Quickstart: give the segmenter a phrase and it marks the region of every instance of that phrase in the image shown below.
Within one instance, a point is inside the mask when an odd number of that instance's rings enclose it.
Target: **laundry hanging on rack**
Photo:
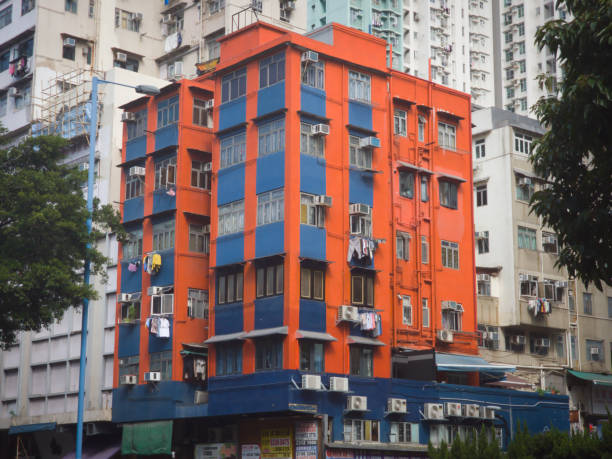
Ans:
[[[377,242],[371,239],[363,237],[350,237],[349,244],[347,256],[347,262],[351,262],[355,258],[359,261],[369,260],[373,259],[374,253],[377,247]]]

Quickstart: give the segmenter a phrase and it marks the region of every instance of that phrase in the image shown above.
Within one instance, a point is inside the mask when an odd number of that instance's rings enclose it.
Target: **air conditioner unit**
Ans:
[[[568,282],[566,281],[555,281],[555,287],[560,288],[567,288],[568,286]]]
[[[8,91],[8,94],[9,96],[14,98],[20,96],[20,92],[18,88],[14,87],[10,87]]]
[[[133,385],[137,384],[137,376],[135,375],[122,375],[120,378],[120,384],[123,385]]]
[[[208,393],[205,391],[196,390],[194,394],[194,404],[203,404],[208,402]]]
[[[302,383],[301,388],[304,390],[321,390],[321,375],[310,375],[304,374],[306,375],[302,375]]]
[[[118,301],[119,303],[123,303],[130,302],[131,300],[131,294],[127,293],[121,293]]]
[[[212,170],[212,162],[209,162],[204,164],[203,169],[206,172],[211,172]]]
[[[131,112],[124,112],[122,113],[121,122],[134,122],[136,121],[136,117],[135,113]]]
[[[330,377],[330,391],[339,392],[348,392],[349,390],[349,382],[348,378],[344,377]]]
[[[338,321],[359,322],[359,312],[357,307],[353,306],[343,305],[338,308],[338,318],[337,316]]]
[[[314,63],[318,62],[318,53],[313,51],[306,51],[302,53],[301,60],[303,62],[310,62]]]
[[[162,17],[162,23],[167,24],[173,22],[174,18],[175,17],[171,14],[164,14]]]
[[[461,403],[453,402],[447,402],[445,403],[444,404],[444,415],[447,417],[461,417],[462,415],[462,407]]]
[[[481,239],[485,239],[486,237],[485,232],[475,232],[475,239],[477,240]]]
[[[437,339],[443,342],[450,343],[454,342],[453,341],[453,332],[449,330],[445,329],[441,330],[438,330],[437,335]]]
[[[490,281],[490,275],[488,274],[477,274],[477,281]]]
[[[161,373],[159,372],[145,372],[144,375],[144,381],[147,382],[154,382],[161,381]]]
[[[450,309],[451,310],[456,310],[458,309],[457,305],[459,304],[455,301],[446,300],[441,302],[441,308],[442,310],[446,310]]]
[[[347,396],[347,402],[346,409],[353,411],[367,411],[367,396]]]
[[[525,345],[526,341],[526,337],[523,335],[513,335],[511,338],[511,344],[514,345]]]
[[[371,207],[366,204],[359,203],[349,204],[349,214],[370,215],[371,211]]]
[[[150,286],[147,291],[149,296],[156,295],[160,295],[163,291],[163,287],[159,286]]]
[[[317,124],[312,126],[311,130],[311,134],[314,135],[328,135],[330,131],[329,125],[325,124]]]
[[[210,99],[205,101],[204,108],[207,110],[212,110],[214,107],[214,99]]]
[[[360,148],[379,148],[381,145],[380,139],[374,136],[371,136],[367,137],[361,138],[359,144]]]
[[[75,39],[70,37],[66,37],[63,41],[63,46],[66,47],[75,47],[76,45],[76,41]]]
[[[89,163],[87,162],[82,162],[84,163],[80,163],[78,166],[79,171],[87,171],[89,168]]]
[[[126,62],[127,60],[127,54],[122,52],[117,52],[115,56],[115,60],[119,62]]]
[[[141,166],[133,166],[129,168],[129,176],[145,176],[145,168]]]
[[[285,1],[283,8],[286,10],[294,10],[296,6],[296,2],[292,0],[288,1]]]
[[[535,340],[535,347],[544,348],[549,348],[550,346],[550,339],[546,338],[539,338]]]
[[[314,196],[314,204],[317,205],[321,206],[330,207],[332,206],[332,197],[330,196],[324,195]]]
[[[600,354],[600,349],[597,347],[591,347],[590,350],[590,355],[593,356],[599,356]]]
[[[444,410],[442,404],[430,403],[424,403],[424,418],[430,420],[440,420],[444,418]]]
[[[556,243],[556,238],[553,236],[543,236],[542,239],[542,244],[555,245]]]
[[[520,186],[527,186],[532,184],[532,182],[531,178],[527,177],[521,177],[520,179],[519,177],[518,184]]]
[[[392,413],[407,413],[407,403],[406,399],[396,398],[389,398],[387,402],[387,412]]]
[[[494,420],[495,418],[495,409],[489,407],[481,406],[480,407],[480,412],[479,417],[485,419]]]
[[[464,417],[475,418],[479,418],[480,416],[480,406],[477,404],[466,404],[464,405],[463,406],[463,415]]]

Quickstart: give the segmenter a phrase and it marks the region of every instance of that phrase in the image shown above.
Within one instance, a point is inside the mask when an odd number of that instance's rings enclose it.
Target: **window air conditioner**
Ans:
[[[453,332],[449,330],[445,329],[441,329],[443,330],[438,330],[437,335],[437,339],[443,342],[448,343],[452,343],[453,341]]]
[[[117,52],[115,58],[116,61],[121,62],[126,62],[127,60],[127,54],[122,52]]]
[[[123,385],[133,385],[137,384],[137,376],[135,375],[122,375],[120,378],[120,384]]]
[[[304,374],[306,375],[302,375],[302,384],[301,386],[303,390],[321,390],[321,375],[310,375]]]
[[[359,144],[360,148],[379,148],[381,145],[380,139],[376,137],[372,136],[368,137],[365,137],[360,139],[360,143]]]
[[[349,396],[347,400],[346,410],[357,411],[367,411],[367,396]]]
[[[76,45],[76,41],[75,39],[70,37],[66,37],[63,41],[63,46],[68,47],[75,47]]]
[[[490,281],[490,275],[488,274],[477,274],[477,281]]]
[[[309,62],[314,63],[318,62],[319,58],[318,57],[318,53],[313,51],[304,51],[306,52],[302,53],[301,60],[303,62]]]
[[[556,241],[556,238],[553,236],[543,236],[542,239],[542,244],[555,245]]]
[[[134,122],[136,121],[136,117],[135,113],[131,112],[124,112],[122,113],[121,122]]]
[[[163,287],[159,286],[151,286],[148,288],[148,292],[147,292],[149,296],[162,294],[163,290]]]
[[[444,410],[442,404],[430,403],[424,403],[424,418],[430,420],[440,420],[444,418]]]
[[[206,172],[211,172],[212,170],[212,162],[209,162],[204,164],[203,169]]]
[[[338,321],[359,322],[359,312],[357,307],[353,306],[345,305],[341,305],[338,310]]]
[[[296,2],[292,0],[288,0],[290,1],[285,1],[283,8],[286,10],[294,10],[296,6]]]
[[[405,399],[395,398],[389,398],[387,402],[387,413],[407,413],[407,403]]]
[[[441,309],[444,310],[449,310],[447,309],[453,310],[457,310],[458,308],[458,303],[455,301],[446,300],[441,302]]]
[[[162,23],[167,24],[173,22],[174,18],[172,14],[164,14],[162,17]]]
[[[555,287],[560,288],[567,288],[568,286],[568,282],[566,281],[555,281]]]
[[[590,355],[593,356],[599,356],[600,354],[600,349],[597,347],[591,347],[590,350]]]
[[[447,402],[445,403],[444,404],[444,415],[447,417],[461,417],[462,415],[462,407],[461,403],[451,402]]]
[[[525,345],[526,341],[526,337],[523,335],[515,335],[511,337],[511,344],[514,345]]]
[[[547,338],[540,338],[535,340],[535,347],[544,348],[549,348],[550,346],[550,340]]]
[[[339,392],[348,392],[349,390],[348,378],[344,377],[330,377],[330,391]]]
[[[333,197],[324,195],[314,196],[314,204],[317,205],[321,206],[330,207],[332,206],[332,198]]]
[[[20,96],[20,92],[18,88],[14,87],[10,87],[12,88],[9,88],[8,93],[9,96],[14,98]]]
[[[131,300],[131,294],[127,293],[121,293],[118,301],[119,303],[123,303],[130,302]]]
[[[214,107],[214,99],[210,99],[205,101],[204,108],[207,110],[212,110]]]
[[[466,404],[464,405],[463,406],[463,415],[464,417],[475,418],[479,418],[480,416],[480,406],[476,404]]]
[[[145,176],[145,168],[141,166],[133,166],[129,168],[129,176]]]
[[[147,382],[154,382],[161,381],[161,373],[159,372],[145,372],[144,375],[144,381]]]
[[[527,186],[532,184],[531,178],[527,177],[520,177],[518,181],[519,186]]]
[[[371,207],[366,204],[359,203],[349,204],[349,214],[351,214],[370,215],[371,211]]]
[[[329,125],[325,124],[317,124],[312,126],[311,130],[311,134],[314,135],[328,135],[330,131]]]

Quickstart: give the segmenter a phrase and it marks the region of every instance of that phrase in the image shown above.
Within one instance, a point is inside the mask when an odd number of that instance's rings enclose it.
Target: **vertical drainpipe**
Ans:
[[[477,332],[478,316],[478,312],[477,293],[475,288],[476,282],[476,277],[475,270],[476,266],[474,237],[474,204],[473,181],[473,160],[471,152],[472,139],[471,132],[472,128],[471,105],[471,94],[469,97],[467,123],[469,146],[469,152],[468,161],[469,167],[468,171],[469,175],[472,179],[468,182],[471,185],[469,189],[470,201],[470,208],[472,235],[472,263],[474,268],[472,272],[472,289],[474,305],[474,331]]]
[[[396,322],[397,288],[397,273],[396,269],[397,265],[396,250],[397,241],[395,236],[396,232],[395,205],[394,196],[394,156],[392,151],[394,138],[393,129],[394,116],[393,111],[393,100],[391,90],[391,71],[387,75],[387,93],[388,103],[389,133],[388,137],[389,145],[388,163],[390,172],[389,181],[391,207],[391,245],[392,249],[391,256],[391,279],[392,283],[391,290],[391,312],[392,316],[391,319],[392,327],[391,331],[392,337],[392,348],[397,346],[397,327]],[[393,376],[392,360],[390,363],[391,369],[391,376]],[[391,361],[392,359],[392,351],[391,353]]]

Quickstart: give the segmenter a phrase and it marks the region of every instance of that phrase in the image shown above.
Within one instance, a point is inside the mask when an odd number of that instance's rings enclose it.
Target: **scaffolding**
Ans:
[[[67,139],[81,138],[89,144],[89,130],[91,115],[91,84],[93,76],[103,77],[102,72],[89,69],[75,69],[66,73],[58,75],[50,80],[47,87],[42,88],[40,99],[34,101],[36,113],[40,116],[32,124],[32,135],[57,135]],[[100,111],[103,93],[99,90],[98,98]],[[98,129],[100,121],[101,116],[98,116]]]

